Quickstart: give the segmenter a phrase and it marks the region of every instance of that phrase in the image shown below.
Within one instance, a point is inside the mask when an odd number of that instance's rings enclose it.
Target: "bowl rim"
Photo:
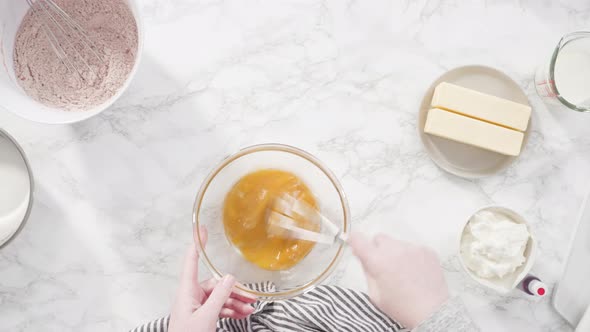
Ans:
[[[27,157],[23,149],[16,139],[5,130],[0,127],[0,137],[4,137],[13,144],[19,152],[22,158],[28,173],[30,187],[29,200],[27,210],[17,230],[7,239],[2,243],[0,243],[0,250],[8,246],[19,234],[25,226],[30,216],[33,207],[35,183],[33,174],[31,166]]]
[[[227,166],[236,160],[244,156],[254,153],[264,151],[277,151],[290,153],[303,158],[310,162],[323,172],[330,181],[338,193],[344,217],[342,234],[348,234],[351,228],[350,221],[350,212],[348,202],[342,186],[335,175],[321,161],[311,154],[298,148],[288,145],[276,143],[266,143],[253,145],[241,149],[223,159],[207,176],[204,180],[196,196],[193,208],[193,215],[192,219],[194,240],[203,262],[216,279],[220,279],[224,276],[213,264],[209,258],[201,241],[201,235],[199,229],[199,213],[204,196],[209,186],[215,177]],[[303,285],[286,291],[271,293],[262,292],[251,289],[239,283],[235,284],[237,288],[260,299],[268,299],[277,300],[289,298],[302,294],[312,289],[326,279],[334,270],[342,257],[345,247],[344,243],[339,243],[338,250],[327,268],[314,278]]]

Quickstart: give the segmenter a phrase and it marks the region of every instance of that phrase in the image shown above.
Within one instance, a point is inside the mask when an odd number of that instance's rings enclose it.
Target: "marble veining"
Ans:
[[[96,117],[76,125],[50,126],[24,121],[0,109],[0,126],[20,140],[30,159],[37,184],[35,205],[29,223],[18,239],[0,252],[0,331],[121,331],[169,312],[184,249],[190,242],[192,203],[201,181],[218,160],[239,148],[255,143],[278,142],[298,146],[320,157],[341,180],[351,204],[353,227],[370,233],[381,232],[434,247],[440,255],[453,292],[461,296],[483,331],[571,331],[565,322],[553,311],[548,297],[539,301],[514,293],[503,297],[473,283],[461,269],[456,250],[457,231],[469,215],[484,205],[496,204],[513,208],[530,221],[539,242],[539,259],[532,271],[553,286],[562,271],[578,208],[590,185],[587,173],[590,168],[590,117],[584,114],[562,113],[547,109],[537,96],[532,83],[535,68],[547,59],[562,34],[586,28],[590,18],[590,2],[583,0],[563,1],[423,1],[365,1],[299,0],[295,1],[141,0],[146,29],[145,54],[136,78],[125,95],[113,107]],[[523,155],[506,172],[481,180],[464,180],[442,172],[429,160],[417,136],[417,112],[423,94],[432,81],[448,69],[467,64],[490,65],[507,73],[521,85],[533,106],[533,130]],[[360,266],[348,252],[328,282],[362,290],[366,289]]]

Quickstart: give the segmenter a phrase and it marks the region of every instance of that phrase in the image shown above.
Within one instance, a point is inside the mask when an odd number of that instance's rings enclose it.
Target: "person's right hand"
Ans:
[[[448,287],[444,278],[443,272],[436,254],[428,248],[393,239],[385,235],[377,235],[371,240],[360,234],[352,234],[349,240],[353,252],[361,262],[367,278],[370,299],[376,306],[391,318],[399,322],[408,328],[413,329],[437,310],[449,297]]]

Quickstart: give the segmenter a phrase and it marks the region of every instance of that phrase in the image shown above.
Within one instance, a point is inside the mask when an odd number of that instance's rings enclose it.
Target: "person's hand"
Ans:
[[[187,252],[178,290],[175,302],[173,306],[168,332],[208,332],[215,331],[218,317],[240,319],[245,318],[255,310],[249,303],[254,303],[256,299],[248,297],[233,290],[235,278],[229,274],[219,281],[211,279],[199,284],[198,279],[198,265],[199,253],[192,244]],[[202,227],[200,231],[206,244],[206,230]]]
[[[371,240],[359,234],[353,234],[349,241],[354,254],[358,257],[362,264],[368,283],[369,297],[376,306],[391,318],[411,329],[415,327],[432,314],[449,298],[448,287],[444,278],[443,272],[436,254],[428,248],[393,239],[385,235],[378,235]]]

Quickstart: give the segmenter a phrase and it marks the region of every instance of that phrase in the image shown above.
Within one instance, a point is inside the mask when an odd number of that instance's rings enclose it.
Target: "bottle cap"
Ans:
[[[528,290],[533,294],[536,296],[541,297],[545,296],[547,292],[547,286],[542,282],[538,280],[533,280],[529,283],[528,288]]]

